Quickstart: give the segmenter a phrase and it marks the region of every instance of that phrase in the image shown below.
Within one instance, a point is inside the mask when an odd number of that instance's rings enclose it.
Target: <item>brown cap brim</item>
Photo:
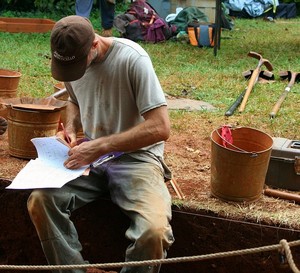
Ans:
[[[74,81],[79,79],[84,75],[87,65],[87,57],[75,63],[70,63],[69,65],[63,64],[63,65],[58,61],[54,58],[51,61],[51,70],[53,78],[59,81],[65,82]]]

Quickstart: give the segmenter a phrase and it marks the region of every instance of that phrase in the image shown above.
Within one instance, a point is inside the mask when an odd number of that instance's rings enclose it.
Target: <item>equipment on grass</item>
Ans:
[[[247,90],[247,86],[245,89],[238,97],[235,101],[228,109],[225,113],[225,116],[229,116],[233,115],[233,114],[237,108],[241,103],[244,97]],[[259,78],[267,80],[273,80],[274,78],[274,74],[271,72],[266,70],[262,70],[259,74]],[[253,70],[250,70],[243,72],[243,76],[247,79],[251,78],[252,73],[253,75]]]
[[[284,91],[281,95],[270,113],[270,118],[275,118],[275,117],[278,112],[281,105],[287,96],[295,82],[300,82],[300,74],[299,72],[287,71],[280,71],[279,74],[281,79],[284,79],[282,80],[288,79],[289,81],[288,85],[286,86]]]
[[[268,60],[263,58],[260,54],[256,53],[257,52],[250,51],[248,54],[248,56],[253,57],[259,60],[257,67],[254,69],[252,73],[244,96],[240,106],[239,108],[239,112],[243,112],[245,108],[247,101],[252,90],[254,86],[257,82],[260,74],[262,64],[263,65],[265,65],[269,71],[272,71],[273,70],[273,66],[272,65]]]

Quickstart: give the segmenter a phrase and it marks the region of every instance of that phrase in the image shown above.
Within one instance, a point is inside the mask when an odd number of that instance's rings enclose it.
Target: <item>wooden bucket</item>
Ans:
[[[21,77],[21,73],[20,72],[6,69],[0,69],[0,98],[6,99],[7,98],[13,98],[17,97],[17,91],[19,83]],[[0,116],[7,117],[7,109],[4,105],[0,105]]]
[[[32,159],[37,157],[37,153],[31,139],[37,137],[47,137],[56,135],[60,118],[60,111],[59,109],[48,111],[21,109],[12,107],[8,109],[8,131],[9,153],[12,156],[20,158],[28,159]]]

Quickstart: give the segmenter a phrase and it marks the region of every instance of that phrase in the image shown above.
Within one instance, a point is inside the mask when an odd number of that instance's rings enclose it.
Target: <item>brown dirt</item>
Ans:
[[[177,242],[178,246],[171,249],[170,255],[183,256],[188,254],[197,255],[209,253],[213,253],[240,248],[240,242],[247,242],[247,247],[258,247],[258,244],[266,245],[268,239],[271,244],[279,243],[279,231],[270,230],[269,234],[264,230],[263,225],[290,229],[294,229],[293,236],[298,236],[300,214],[298,205],[294,202],[290,202],[262,195],[257,201],[249,203],[225,202],[210,195],[210,170],[211,150],[210,133],[221,125],[202,115],[195,115],[188,112],[179,119],[171,114],[172,124],[172,132],[165,148],[165,161],[171,169],[175,180],[184,196],[183,200],[177,195],[171,183],[167,183],[173,198],[175,207],[173,225],[177,235]],[[281,269],[274,269],[274,257],[270,260],[270,256],[258,255],[256,263],[250,260],[248,265],[240,271],[238,264],[236,271],[228,270],[227,262],[201,264],[189,264],[188,271],[185,264],[175,267],[175,273],[182,266],[181,272],[252,272],[256,268],[261,266],[269,268],[259,272],[289,272]],[[13,179],[19,171],[29,161],[9,156],[8,150],[7,131],[4,135],[0,136],[0,178]],[[93,262],[92,254],[96,255],[95,259],[98,263],[97,248],[102,242],[96,245],[94,251],[88,242],[94,240],[91,234],[98,231],[95,227],[83,228],[79,226],[84,247]],[[89,212],[78,220],[76,214],[74,219],[84,226],[85,221],[94,216],[99,218],[99,207]],[[235,224],[234,221],[241,221],[258,225],[258,231],[253,232],[247,225]],[[20,194],[19,198],[24,198],[18,206],[25,213],[26,192],[24,197]],[[198,213],[216,217],[215,219],[204,220],[199,217]],[[231,242],[230,238],[233,233],[242,237]],[[219,219],[226,219],[234,222],[223,222],[218,224]],[[207,238],[199,244],[199,237],[198,232],[201,232],[201,238]],[[103,214],[107,213],[108,209],[103,203]],[[227,236],[228,244],[224,243],[222,236]],[[181,214],[182,211],[188,211],[192,216]],[[239,260],[232,258],[229,263],[234,263]],[[35,236],[31,226],[30,236]],[[8,191],[8,198],[15,193]],[[97,226],[104,224],[98,219]],[[24,225],[30,225],[28,218]],[[276,238],[271,238],[271,234],[276,234]],[[37,242],[34,243],[35,248],[39,247]],[[8,222],[7,228],[13,224]],[[186,230],[187,225],[191,232]],[[275,265],[279,268],[277,260]],[[201,267],[204,271],[198,271]],[[15,248],[20,248],[17,244]],[[11,259],[11,263],[16,262]],[[164,272],[169,272],[166,268]],[[36,257],[42,254],[38,253]]]
[[[165,160],[172,171],[175,182],[184,196],[184,200],[180,199],[171,183],[167,183],[176,205],[200,210],[211,211],[225,217],[241,219],[246,219],[250,221],[257,222],[263,221],[269,224],[284,226],[300,229],[300,223],[295,215],[294,211],[299,209],[299,205],[294,202],[276,199],[262,195],[260,199],[250,203],[225,202],[212,197],[210,193],[210,170],[211,150],[210,133],[221,125],[209,119],[204,115],[197,115],[190,112],[186,112],[179,118],[173,118],[171,113],[172,128],[171,135],[167,142],[165,148]],[[0,137],[0,165],[1,163],[0,178],[13,179],[17,174],[26,164],[28,160],[21,159],[10,156],[8,150],[8,137],[7,132]],[[186,107],[183,101],[182,108]],[[283,211],[283,215],[279,214]]]
[[[259,199],[254,202],[249,203],[225,202],[211,196],[210,189],[210,171],[211,149],[210,135],[212,131],[219,127],[221,124],[216,124],[205,116],[197,115],[188,112],[180,119],[171,117],[173,126],[171,135],[165,146],[165,160],[172,171],[174,179],[184,196],[184,200],[180,199],[171,183],[167,183],[174,200],[174,204],[180,207],[191,208],[198,210],[211,211],[223,217],[246,220],[254,222],[262,222],[273,225],[285,226],[291,228],[299,228],[299,206],[294,202],[290,202],[269,197],[262,195]],[[0,137],[0,178],[13,179],[17,174],[26,164],[28,160],[21,159],[10,156],[8,150],[8,137],[7,132]]]
[[[217,128],[222,125],[216,121],[210,120],[205,114],[204,116],[189,113],[182,116],[182,119],[173,119],[173,128],[171,136],[166,144],[166,153],[165,158],[167,163],[170,167],[176,180],[185,196],[185,200],[181,201],[176,200],[175,202],[184,207],[193,208],[197,210],[212,211],[220,216],[232,219],[246,220],[251,222],[290,227],[299,229],[299,220],[300,215],[299,206],[295,201],[290,202],[271,197],[266,196],[262,194],[261,197],[253,202],[235,202],[220,200],[212,196],[210,190],[210,186],[211,172],[210,168],[211,160],[211,143],[210,134]],[[285,192],[290,191],[280,189]],[[174,194],[174,199],[178,196]],[[289,192],[297,194],[298,192]]]

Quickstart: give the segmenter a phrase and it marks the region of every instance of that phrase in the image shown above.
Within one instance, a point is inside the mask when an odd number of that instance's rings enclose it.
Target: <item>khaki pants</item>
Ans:
[[[89,176],[82,176],[68,183],[59,189],[42,189],[34,190],[28,200],[28,210],[37,232],[49,264],[54,265],[87,263],[80,254],[82,247],[78,239],[77,231],[70,218],[73,211],[98,198],[109,193],[112,201],[130,218],[131,223],[126,232],[126,237],[132,242],[126,251],[126,261],[135,261],[166,258],[166,252],[174,240],[171,227],[169,223],[171,219],[171,198],[164,181],[162,168],[156,164],[135,159],[127,154],[113,160],[109,161],[91,170]],[[140,267],[123,267],[120,273],[158,273],[161,266],[142,266]],[[81,269],[58,271],[53,272],[72,273],[81,273],[86,271]]]

